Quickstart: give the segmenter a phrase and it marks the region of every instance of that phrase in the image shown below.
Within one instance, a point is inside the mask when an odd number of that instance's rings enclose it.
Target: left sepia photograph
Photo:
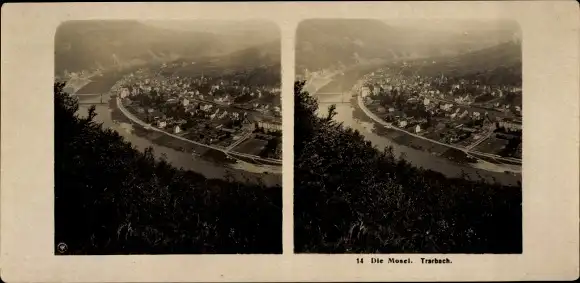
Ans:
[[[195,254],[282,254],[282,168],[281,77],[280,30],[275,23],[256,20],[224,21],[216,20],[161,21],[115,20],[64,21],[57,29],[55,39],[54,126],[55,214],[54,255]]]

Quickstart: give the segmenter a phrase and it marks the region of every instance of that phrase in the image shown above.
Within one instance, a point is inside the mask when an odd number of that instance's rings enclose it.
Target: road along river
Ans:
[[[281,160],[269,158],[264,158],[254,155],[237,152],[230,150],[235,146],[231,146],[227,148],[222,148],[215,146],[203,144],[198,142],[187,139],[181,136],[176,135],[162,130],[152,126],[142,121],[131,113],[124,107],[120,98],[116,96],[116,105],[119,110],[129,119],[135,124],[139,125],[148,130],[158,132],[178,140],[184,141],[200,147],[222,152],[226,154],[235,158],[244,158],[254,160],[267,170],[272,173],[281,173],[281,167],[282,163]],[[265,165],[270,164],[272,165]]]
[[[468,178],[475,180],[483,179],[488,182],[496,182],[507,185],[515,185],[521,181],[521,173],[506,173],[497,168],[496,170],[501,172],[496,172],[491,164],[486,164],[482,161],[475,164],[464,164],[452,161],[444,157],[439,156],[423,151],[412,148],[403,144],[397,143],[385,136],[376,133],[382,126],[368,118],[358,106],[356,97],[351,92],[353,85],[365,74],[374,70],[374,67],[362,67],[349,70],[337,75],[327,84],[321,87],[314,87],[309,90],[319,102],[319,115],[326,116],[328,107],[332,104],[335,104],[337,114],[334,119],[343,123],[343,125],[357,130],[362,134],[378,148],[392,147],[394,152],[398,156],[405,156],[403,158],[415,166],[439,172],[450,177],[459,177],[463,174],[466,174]]]
[[[232,178],[238,181],[254,183],[261,182],[269,186],[276,185],[282,185],[281,174],[264,174],[264,168],[260,166],[254,166],[245,162],[232,162],[218,157],[211,161],[184,151],[178,150],[164,145],[167,140],[166,135],[146,129],[125,117],[119,109],[116,99],[111,99],[110,90],[113,85],[117,80],[108,78],[108,82],[103,82],[101,87],[95,88],[94,86],[89,90],[93,93],[103,93],[101,105],[101,96],[97,94],[92,95],[79,90],[77,97],[79,98],[79,116],[86,116],[91,105],[95,105],[97,115],[94,119],[103,125],[103,128],[109,128],[118,132],[127,141],[141,151],[148,147],[152,147],[157,158],[164,159],[173,165],[184,169],[193,171],[201,174],[208,178],[216,178],[223,179]]]

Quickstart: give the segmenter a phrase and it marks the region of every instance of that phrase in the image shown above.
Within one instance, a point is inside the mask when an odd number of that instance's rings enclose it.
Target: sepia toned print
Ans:
[[[516,22],[497,20],[475,21],[421,20],[312,19],[300,22],[296,36],[295,129],[294,138],[294,245],[296,253],[522,253],[522,69],[521,32]]]
[[[214,21],[206,20],[184,21],[67,21],[59,26],[55,38],[55,255],[142,254],[217,254],[282,253],[282,192],[281,188],[282,158],[280,31],[274,23],[259,21]]]
[[[474,281],[573,280],[578,278],[578,224],[579,48],[577,3],[562,1],[430,1],[340,2],[96,3],[15,3],[2,5],[1,43],[0,278],[6,282],[76,282],[421,281]],[[218,116],[227,110],[218,91],[236,89],[232,79],[244,69],[262,95],[280,86],[283,158],[260,144],[244,130],[276,129],[275,101],[260,108],[261,116],[273,116],[273,124],[249,110],[240,137],[235,126],[224,149],[213,134],[226,133]],[[517,94],[506,111],[474,110],[470,108],[500,108],[510,90]],[[517,139],[495,142],[517,134],[518,118],[522,126],[521,159]],[[518,64],[521,68],[521,117],[513,104],[519,102]],[[275,166],[256,163],[268,159],[283,161],[277,175]],[[180,124],[181,108],[196,121]],[[256,74],[257,64],[279,80]],[[266,67],[277,65],[266,58],[279,56],[280,69]],[[226,157],[241,159],[243,155],[257,155],[244,163]],[[498,116],[515,122],[491,124]],[[266,47],[279,44],[279,51]],[[275,136],[271,131],[259,137]]]

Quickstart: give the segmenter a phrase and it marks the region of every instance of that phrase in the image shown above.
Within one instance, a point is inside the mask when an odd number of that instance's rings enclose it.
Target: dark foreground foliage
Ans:
[[[174,168],[170,164],[155,159],[151,149],[141,152],[137,151],[117,133],[93,121],[94,112],[90,110],[88,119],[77,117],[78,102],[63,91],[63,84],[57,83],[54,88],[55,96],[55,243],[67,243],[69,254],[158,254],[181,253],[282,253],[282,204],[280,187],[271,188],[229,181],[208,179],[197,173]]]
[[[294,203],[295,251],[301,253],[371,253],[375,252],[388,253],[522,253],[522,186],[512,187],[460,179],[452,179],[436,172],[415,168],[401,159],[395,158],[390,148],[380,152],[358,132],[334,122],[332,118],[335,112],[332,108],[327,118],[316,118],[317,102],[302,90],[304,83],[298,81],[295,85]]]

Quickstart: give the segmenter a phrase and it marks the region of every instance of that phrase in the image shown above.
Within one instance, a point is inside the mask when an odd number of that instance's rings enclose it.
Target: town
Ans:
[[[203,144],[229,151],[238,152],[275,160],[281,159],[281,115],[280,88],[276,85],[251,85],[244,82],[244,76],[234,72],[219,75],[181,76],[173,71],[182,64],[164,64],[159,68],[142,68],[126,76],[116,84],[113,90],[119,97],[124,107],[145,123],[169,133]]]
[[[477,77],[461,77],[440,75],[421,75],[422,67],[436,62],[424,62],[416,63],[401,62],[366,75],[355,87],[364,99],[364,105],[373,113],[394,127],[435,142],[446,144],[469,151],[487,153],[521,161],[522,151],[521,137],[522,129],[522,94],[521,81],[508,85],[496,84],[490,81],[487,82]]]

